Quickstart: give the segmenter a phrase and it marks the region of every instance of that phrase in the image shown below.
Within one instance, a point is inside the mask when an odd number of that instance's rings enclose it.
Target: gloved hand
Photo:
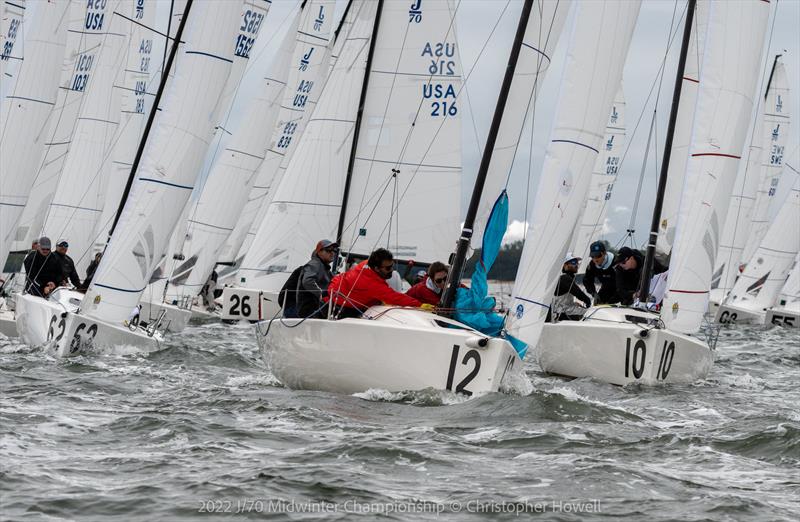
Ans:
[[[435,306],[431,304],[427,303],[425,303],[420,306],[421,309],[429,312],[433,312],[435,310]]]

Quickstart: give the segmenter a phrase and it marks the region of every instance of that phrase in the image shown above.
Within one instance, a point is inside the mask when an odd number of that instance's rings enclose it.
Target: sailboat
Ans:
[[[754,2],[711,3],[691,141],[668,281],[668,289],[660,316],[638,308],[616,307],[593,307],[577,322],[563,321],[545,328],[538,347],[540,365],[546,372],[574,377],[590,377],[617,385],[635,383],[649,385],[692,381],[705,377],[713,363],[713,352],[708,343],[691,335],[699,330],[707,302],[720,226],[724,225],[724,219],[746,133],[769,10],[767,3]],[[649,295],[650,272],[661,221],[661,207],[668,179],[671,145],[681,97],[681,87],[696,2],[689,1],[668,133],[645,264],[640,295]],[[746,43],[740,40],[744,30],[751,36]]]
[[[795,258],[793,267],[784,285],[779,294],[776,305],[767,310],[765,318],[766,325],[778,325],[786,327],[800,328],[800,252]]]
[[[796,256],[800,248],[800,233],[786,233],[795,230],[800,220],[800,176],[798,176],[790,192],[752,258],[748,261],[744,271],[737,280],[730,293],[717,310],[715,320],[722,324],[765,324],[767,309],[777,303],[779,293],[786,282]]]
[[[710,297],[710,311],[716,318],[719,305],[726,299],[744,265],[753,257],[756,248],[765,236],[769,224],[768,213],[784,163],[784,151],[788,139],[790,119],[790,109],[788,101],[789,87],[784,64],[780,61],[781,55],[776,55],[768,78],[763,101],[763,109],[759,111],[754,127],[746,167],[739,174],[729,207],[725,230],[721,237]]]
[[[329,194],[313,203],[302,200],[290,164],[286,179],[294,180],[295,188],[279,186],[275,199],[283,202],[285,233],[300,233],[311,243],[331,233],[331,226],[339,228],[336,237],[349,259],[364,259],[376,243],[394,249],[402,262],[413,257],[429,263],[446,255],[446,233],[457,229],[460,172],[457,93],[460,85],[459,58],[454,40],[453,15],[446,2],[425,2],[412,13],[405,4],[363,3],[337,63],[322,96],[295,158],[299,164],[320,162],[343,172],[347,164],[348,181],[337,187],[342,201]],[[445,389],[467,394],[496,391],[504,380],[521,372],[521,358],[508,339],[485,334],[449,317],[409,308],[377,306],[368,309],[361,319],[279,319],[257,323],[256,337],[272,372],[285,386],[348,393],[374,388],[392,390]],[[531,101],[540,73],[546,69],[570,4],[528,0],[524,4],[462,236],[469,236],[482,199],[481,194],[494,152],[501,163],[511,158],[524,118],[523,108]],[[343,103],[344,84],[362,83],[360,103],[351,96]],[[303,155],[306,140],[332,156],[322,158]],[[339,136],[347,136],[353,126],[349,158]],[[359,41],[371,40],[365,64]],[[300,250],[288,258],[305,262],[309,252]],[[358,64],[359,77],[343,64]],[[512,113],[511,127],[500,125]],[[331,193],[323,186],[318,195]],[[294,196],[291,204],[282,195]]]
[[[231,67],[233,52],[230,43],[239,27],[241,3],[218,1],[193,2],[189,0],[177,31],[146,128],[131,170],[130,191],[125,194],[124,205],[100,264],[85,297],[77,303],[42,298],[29,295],[20,296],[17,305],[19,333],[28,345],[52,347],[57,355],[63,357],[75,355],[90,347],[134,346],[146,350],[158,349],[162,340],[157,331],[158,324],[150,324],[146,330],[136,322],[137,304],[152,274],[165,256],[169,234],[188,199],[216,123],[214,113]],[[162,105],[161,100],[168,82],[170,86]],[[195,88],[200,82],[206,87],[202,91]]]

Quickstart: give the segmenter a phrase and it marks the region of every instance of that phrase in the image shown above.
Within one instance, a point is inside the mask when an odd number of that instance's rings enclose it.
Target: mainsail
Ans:
[[[21,66],[14,87],[3,99],[3,118],[0,133],[0,233],[0,265],[4,264],[12,243],[18,222],[25,206],[36,176],[36,172],[48,138],[49,119],[58,95],[58,81],[67,35],[67,25],[64,19],[70,3],[32,2],[26,9],[28,17],[36,22],[26,25],[25,60]],[[30,242],[24,248],[30,248]]]
[[[89,315],[98,319],[117,323],[126,318],[138,301],[153,273],[165,256],[170,236],[190,195],[200,170],[204,155],[212,138],[216,121],[214,113],[231,68],[234,53],[230,44],[240,25],[241,3],[221,0],[194,3],[187,19],[185,43],[177,58],[175,71],[153,129],[147,141],[132,189],[97,272],[81,307]]]
[[[669,287],[664,300],[662,317],[669,328],[684,333],[693,333],[699,329],[708,303],[709,293],[721,231],[724,226],[729,203],[746,138],[749,121],[753,106],[770,4],[756,0],[736,2],[712,2],[711,6],[690,151],[677,225],[677,233],[670,264]]]
[[[508,329],[511,334],[532,346],[537,345],[565,254],[577,225],[590,185],[593,168],[603,142],[605,123],[622,78],[623,67],[640,7],[640,1],[614,0],[603,2],[586,2],[579,4],[565,66],[555,120],[530,218],[527,236],[512,296],[511,313]]]
[[[662,205],[661,218],[656,247],[657,252],[663,256],[668,256],[671,252],[675,237],[675,230],[689,151],[698,90],[702,77],[701,73],[708,22],[710,0],[698,0],[696,4],[683,78],[667,176],[668,182],[666,187]]]
[[[4,96],[12,89],[20,66],[23,60],[23,54],[24,44],[23,40],[25,19],[26,0],[16,0],[12,2],[6,0],[0,8],[2,16],[0,20],[0,95]],[[3,116],[0,121],[5,121]],[[28,20],[35,20],[29,17]]]
[[[625,145],[625,103],[621,86],[613,103],[605,131],[605,135],[601,151],[597,158],[592,174],[588,195],[579,226],[574,235],[572,244],[569,250],[588,262],[588,257],[590,244],[603,234],[608,207],[620,165],[622,153]]]

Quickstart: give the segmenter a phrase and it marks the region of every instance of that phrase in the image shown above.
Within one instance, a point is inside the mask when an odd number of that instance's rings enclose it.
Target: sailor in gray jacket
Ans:
[[[322,306],[322,298],[326,295],[332,276],[330,265],[335,255],[338,245],[328,240],[321,240],[317,244],[311,258],[304,266],[299,283],[299,291],[297,295],[297,308],[300,317],[325,317],[325,309],[319,310]]]

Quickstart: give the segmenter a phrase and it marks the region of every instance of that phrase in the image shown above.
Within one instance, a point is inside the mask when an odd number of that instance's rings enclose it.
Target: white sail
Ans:
[[[527,23],[508,98],[502,117],[502,124],[499,128],[487,175],[480,206],[476,217],[471,244],[481,245],[483,230],[496,200],[505,186],[513,165],[519,139],[527,117],[532,114],[537,95],[549,69],[553,53],[561,35],[572,1],[535,0]]]
[[[205,152],[212,138],[215,124],[214,113],[231,67],[233,54],[230,42],[238,30],[242,3],[225,0],[194,2],[187,19],[183,46],[179,51],[160,111],[147,142],[130,195],[92,283],[83,302],[83,310],[92,317],[114,323],[124,320],[137,303],[151,276],[166,254],[169,238],[189,197],[200,171]]]
[[[794,260],[800,250],[800,234],[797,229],[800,222],[800,178],[799,176],[752,258],[748,262],[746,268],[736,282],[726,304],[760,312],[772,306],[777,302],[779,293],[785,284]]]
[[[592,171],[603,143],[604,129],[612,103],[621,83],[623,68],[641,3],[628,0],[610,0],[603,2],[584,2],[579,4],[568,51],[554,123],[531,214],[524,248],[512,296],[509,332],[533,347],[537,344],[560,271],[563,259],[577,225],[592,178]]]
[[[264,219],[271,194],[280,182],[305,130],[309,117],[313,112],[324,85],[329,61],[329,41],[321,37],[324,28],[329,35],[333,11],[333,7],[328,1],[321,4],[316,3],[304,12],[302,24],[306,28],[299,37],[291,56],[289,75],[276,122],[270,132],[271,137],[267,151],[251,184],[251,189],[237,222],[220,253],[219,261],[231,264],[241,262]],[[360,7],[359,1],[350,6],[349,19]]]
[[[109,9],[103,22],[105,30],[101,48],[96,55],[92,70],[93,79],[86,88],[60,176],[44,221],[43,231],[53,239],[65,239],[69,241],[70,254],[74,261],[78,272],[83,273],[91,260],[90,250],[94,242],[94,232],[105,201],[106,180],[110,166],[110,154],[120,120],[120,91],[113,87],[122,74],[131,23],[126,19],[135,16],[134,2],[130,0],[118,0],[108,2]]]
[[[48,207],[56,190],[67,155],[71,147],[76,123],[86,95],[98,68],[98,64],[105,42],[109,35],[114,11],[119,5],[118,0],[102,2],[71,2],[68,14],[68,34],[57,99],[52,109],[43,158],[37,161],[33,176],[35,181],[17,228],[14,249],[28,248],[32,240],[41,235]]]
[[[25,13],[32,22],[26,25],[25,60],[19,71],[14,88],[3,100],[3,118],[0,131],[0,231],[0,265],[4,264],[14,239],[16,228],[34,182],[38,166],[48,140],[49,117],[56,102],[58,91],[58,82],[67,34],[66,14],[70,3],[31,2]],[[23,249],[30,248],[30,242]]]
[[[776,306],[788,308],[791,307],[800,307],[800,253],[798,253],[794,260],[793,266],[785,283],[779,293]]]
[[[120,100],[120,121],[107,160],[111,165],[106,164],[104,203],[93,233],[95,251],[101,251],[108,239],[110,228],[118,210],[120,202],[153,99],[152,84],[156,63],[152,54],[154,42],[162,37],[153,29],[155,20],[156,2],[152,0],[136,0],[130,31],[130,38],[123,72],[115,81],[113,88],[119,92]],[[182,13],[184,5],[175,5],[174,9]],[[177,30],[177,23],[170,28],[173,33]]]
[[[621,86],[613,103],[606,127],[604,140],[601,151],[597,158],[592,174],[588,195],[579,226],[573,238],[573,242],[569,250],[584,259],[584,264],[588,262],[589,246],[602,235],[608,208],[608,202],[611,197],[617,176],[623,150],[625,146],[625,103]]]
[[[456,42],[454,11],[447,0],[422,2],[413,16],[408,3],[386,2],[382,11],[353,167],[341,238],[343,250],[365,256],[378,247],[389,248],[398,259],[411,259],[429,262],[446,260],[459,229],[461,192],[461,105],[456,98],[461,88],[461,61]],[[306,257],[315,241],[302,245]]]
[[[315,52],[324,55],[324,49],[329,39],[333,16],[333,2],[329,0],[310,1],[292,20],[277,59],[264,80],[266,84],[258,101],[247,100],[250,111],[241,128],[237,129],[228,148],[215,166],[198,203],[197,210],[190,221],[189,235],[192,246],[186,262],[196,262],[184,285],[189,292],[196,294],[211,274],[227,240],[239,220],[257,177],[262,174],[260,168],[270,150],[274,151],[280,138],[273,133],[280,112],[291,118],[286,102],[300,94],[308,95],[321,88],[320,74],[323,62],[308,63],[304,70],[299,68],[300,59],[311,51],[310,58]],[[289,126],[297,133],[296,121],[285,121],[283,127]],[[225,194],[224,203],[220,201],[219,195],[223,189]],[[277,139],[271,142],[264,138],[272,134]],[[290,89],[285,89],[288,80]]]
[[[12,89],[20,66],[23,59],[24,42],[23,41],[26,4],[26,0],[18,0],[10,1],[6,0],[0,8],[0,46],[0,94],[4,97]],[[0,121],[5,121],[3,116]]]
[[[790,91],[786,71],[783,63],[779,61],[776,66],[772,81],[774,86],[766,102],[764,121],[760,174],[756,174],[758,184],[751,214],[752,218],[746,240],[738,262],[745,262],[752,257],[757,247],[770,225],[770,208],[777,190],[784,164],[784,154],[789,137],[791,110]]]
[[[782,63],[777,62],[763,105],[763,110],[759,111],[755,124],[746,168],[740,171],[731,199],[724,231],[721,240],[712,288],[719,288],[724,296],[732,287],[739,272],[740,263],[748,261],[745,255],[752,257],[755,247],[749,248],[747,253],[744,252],[750,233],[752,224],[758,228],[750,240],[756,245],[766,232],[766,227],[769,223],[765,215],[774,190],[772,179],[777,180],[783,164],[783,153],[789,132],[789,109],[784,100],[788,100],[788,88],[785,70]],[[753,221],[754,205],[758,196],[762,207],[757,218]],[[759,184],[763,185],[762,191],[758,192]]]
[[[343,40],[340,54],[321,93],[320,98],[292,157],[285,174],[276,189],[268,208],[264,222],[270,224],[263,238],[260,233],[252,248],[245,257],[240,273],[246,286],[275,290],[283,286],[287,271],[306,261],[315,243],[323,237],[335,236],[348,159],[350,154],[354,126],[370,41],[375,21],[377,2],[354,2],[348,14],[354,20],[349,30],[338,37]]]
[[[712,2],[692,135],[692,142],[687,166],[670,266],[669,287],[664,300],[662,317],[669,328],[684,333],[693,333],[699,329],[708,304],[710,287],[720,238],[746,138],[756,90],[770,4],[757,0],[736,2]]]
[[[673,137],[668,175],[669,182],[666,187],[662,205],[662,209],[656,247],[658,253],[667,257],[671,252],[675,237],[675,230],[685,175],[699,85],[702,80],[701,74],[708,20],[710,0],[697,0],[682,82],[680,99]]]

